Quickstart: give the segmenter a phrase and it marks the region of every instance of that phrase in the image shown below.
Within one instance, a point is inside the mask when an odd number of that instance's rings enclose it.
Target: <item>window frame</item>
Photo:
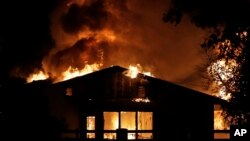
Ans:
[[[135,133],[135,139],[127,139],[130,140],[136,140],[141,138],[138,138],[138,136],[139,134],[148,133],[152,134],[152,137],[150,138],[145,139],[146,140],[152,140],[154,135],[154,112],[152,111],[148,111],[140,110],[136,111],[126,110],[128,111],[124,110],[122,111],[103,111],[103,116],[104,120],[105,120],[104,113],[105,112],[116,112],[116,113],[118,112],[118,129],[121,129],[121,124],[122,122],[121,117],[121,113],[124,112],[134,112],[135,114],[135,130],[127,130],[128,134],[131,133]],[[139,125],[138,118],[140,117],[138,116],[139,112],[150,112],[151,114],[152,121],[151,125],[152,129],[150,131],[149,129],[145,130],[140,130],[138,129]],[[107,133],[116,133],[116,130],[103,130],[103,137],[104,139],[104,134]],[[104,122],[104,127],[105,125],[105,121]],[[143,139],[141,139],[141,140],[145,140]],[[108,139],[111,140],[113,139]]]

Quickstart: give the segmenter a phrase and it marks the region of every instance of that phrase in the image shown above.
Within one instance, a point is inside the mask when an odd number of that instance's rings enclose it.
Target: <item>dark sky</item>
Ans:
[[[21,69],[27,69],[34,66],[39,66],[39,63],[43,57],[49,50],[51,47],[52,41],[50,35],[49,20],[49,16],[52,10],[55,6],[55,2],[53,0],[49,1],[39,1],[25,0],[21,1],[17,0],[13,0],[11,1],[3,1],[1,4],[1,19],[0,46],[1,60],[0,64],[1,72],[1,80],[6,77],[11,70],[18,66]]]
[[[14,0],[1,3],[1,18],[1,31],[0,46],[1,60],[0,64],[1,72],[1,81],[8,76],[10,72],[16,76],[26,76],[34,70],[43,68],[46,72],[57,72],[63,70],[71,64],[80,68],[83,61],[88,61],[90,62],[99,61],[98,50],[104,51],[104,66],[119,65],[126,67],[130,64],[140,64],[158,77],[171,81],[178,82],[190,76],[197,72],[197,66],[204,61],[200,46],[206,33],[203,29],[198,28],[189,21],[185,16],[180,24],[176,26],[163,22],[162,17],[164,12],[169,6],[169,0],[148,1],[142,0],[135,1],[131,0],[111,1],[111,3],[100,1],[87,1],[82,4],[83,0],[63,0],[37,1],[27,0],[23,1]],[[115,36],[115,40],[106,39],[106,31],[110,34]],[[78,60],[84,56],[84,60]]]

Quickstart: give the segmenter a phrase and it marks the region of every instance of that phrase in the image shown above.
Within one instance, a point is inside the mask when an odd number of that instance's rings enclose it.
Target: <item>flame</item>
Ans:
[[[67,70],[62,73],[63,78],[60,80],[63,81],[76,77],[85,75],[93,72],[99,70],[102,65],[103,64],[99,64],[95,63],[94,64],[90,64],[89,66],[89,64],[85,65],[85,67],[81,69],[75,68],[74,68],[71,66],[69,66]]]
[[[140,64],[135,65],[137,66],[129,65],[128,71],[124,74],[127,76],[133,79],[134,78],[136,78],[139,73],[149,76],[153,77],[152,73],[151,72],[147,72],[143,70]]]
[[[140,103],[138,102],[149,103],[150,101],[150,99],[148,98],[135,98],[131,101],[136,102],[137,102]]]
[[[81,76],[91,73],[95,71],[100,70],[100,69],[102,65],[101,63],[95,63],[93,64],[86,64],[84,68],[80,69],[78,68],[74,68],[71,66],[69,66],[67,70],[61,73],[61,75],[62,77],[56,79],[55,82],[65,81],[66,80],[71,79],[75,77]],[[37,80],[44,80],[49,78],[49,76],[42,71],[37,72],[39,73],[30,74],[26,80],[28,84],[29,83],[30,83]]]
[[[228,101],[232,98],[230,97],[232,97],[230,92],[229,89],[232,90],[234,89],[233,84],[235,83],[230,80],[231,79],[235,77],[235,68],[239,67],[235,60],[230,60],[226,61],[225,59],[220,59],[213,63],[208,67],[208,72],[209,74],[214,80],[215,85],[219,87],[219,89],[217,93],[214,95]],[[227,86],[226,86],[225,83],[228,84],[232,84]]]
[[[39,80],[44,80],[50,77],[42,71],[37,72],[39,73],[30,74],[26,80],[27,82],[28,83]]]
[[[240,64],[237,63],[235,59],[231,59],[221,58],[223,59],[219,59],[212,63],[210,65],[207,69],[208,73],[212,79],[213,83],[211,83],[215,86],[211,86],[217,89],[217,91],[214,95],[220,98],[225,100],[230,101],[232,97],[232,92],[233,92],[237,91],[237,87],[235,84],[239,76],[239,74],[237,70],[241,67]],[[229,126],[228,121],[227,123],[223,114],[223,109],[220,108],[219,110],[215,110],[214,113],[214,130],[229,130]],[[232,44],[230,40],[225,40],[224,42],[220,42],[215,49],[217,55],[233,50],[235,56],[238,57],[242,52],[242,51],[241,47],[237,48],[236,49],[232,47]],[[243,32],[241,33],[237,33],[235,34],[241,38],[239,39],[243,39],[247,36],[247,32]]]
[[[227,124],[226,123],[224,119],[224,116],[222,114],[223,111],[221,109],[219,110],[215,110],[214,113],[214,130],[229,130],[229,125]]]
[[[61,77],[57,78],[56,78],[55,82],[58,82],[68,80],[77,77],[85,75],[96,71],[100,70],[103,65],[102,63],[95,63],[91,64],[86,64],[84,68],[80,69],[76,67],[69,66],[65,71],[61,73]],[[136,78],[139,73],[149,76],[151,76],[153,77],[152,73],[150,72],[143,71],[142,67],[138,64],[136,66],[130,65],[128,71],[126,72],[126,76],[128,76],[132,78]],[[44,80],[48,78],[49,76],[42,71],[37,72],[39,73],[32,74],[27,78],[27,82],[29,83],[35,80]],[[142,102],[147,102],[147,100],[134,100],[137,102],[138,101]]]
[[[97,42],[106,41],[111,41],[109,42],[115,41],[116,37],[117,38],[114,32],[114,31],[107,29],[103,29],[103,30],[98,32],[94,32],[90,30],[86,30],[83,32],[79,32],[77,38],[78,36],[78,40],[84,38],[95,37],[97,41]]]

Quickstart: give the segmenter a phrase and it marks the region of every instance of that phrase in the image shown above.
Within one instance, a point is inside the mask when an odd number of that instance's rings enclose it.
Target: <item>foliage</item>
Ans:
[[[246,122],[250,124],[250,108],[249,79],[250,66],[249,68],[250,45],[250,23],[248,19],[250,12],[250,3],[248,0],[234,1],[229,1],[223,0],[219,1],[211,0],[206,0],[201,2],[194,0],[172,0],[172,5],[164,14],[163,19],[165,22],[177,24],[181,22],[183,15],[187,15],[195,25],[201,28],[205,28],[211,30],[210,35],[206,38],[201,46],[207,53],[209,56],[209,64],[207,71],[211,80],[217,85],[218,96],[229,101],[229,105],[225,109],[227,116],[225,117],[232,117],[231,123],[236,121],[239,125]]]

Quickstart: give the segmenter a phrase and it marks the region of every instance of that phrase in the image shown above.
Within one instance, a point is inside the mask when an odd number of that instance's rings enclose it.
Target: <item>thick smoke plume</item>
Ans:
[[[164,23],[162,19],[164,11],[168,8],[169,1],[160,0],[158,1],[151,1],[137,0],[139,1],[127,0],[64,0],[57,7],[51,16],[51,34],[55,42],[55,46],[43,60],[43,68],[46,73],[50,73],[55,77],[65,70],[70,66],[74,67],[83,68],[86,64],[99,63],[104,67],[115,65],[127,67],[131,64],[140,64],[146,69],[152,72],[157,77],[172,81],[177,81],[184,78],[194,72],[196,66],[202,61],[199,49],[199,46],[205,34],[204,31],[196,27],[187,20],[184,19],[180,25],[176,26]]]

